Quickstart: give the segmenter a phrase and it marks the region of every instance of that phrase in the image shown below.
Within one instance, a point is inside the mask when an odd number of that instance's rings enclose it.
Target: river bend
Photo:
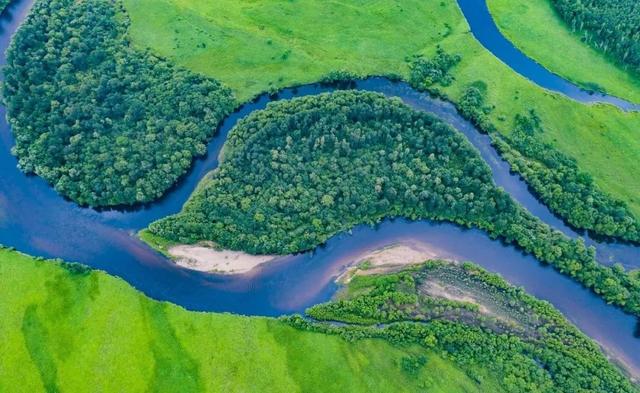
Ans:
[[[396,242],[420,242],[436,250],[441,257],[470,260],[522,287],[535,296],[549,301],[584,332],[593,338],[640,375],[640,341],[633,336],[636,319],[605,302],[573,281],[516,249],[490,239],[483,231],[463,229],[451,224],[425,221],[387,220],[375,227],[358,226],[349,233],[335,236],[324,245],[311,252],[281,258],[248,274],[235,276],[220,276],[181,269],[136,239],[135,233],[155,220],[178,212],[201,178],[218,165],[217,157],[228,133],[238,120],[263,107],[274,98],[264,95],[227,117],[208,146],[208,156],[195,162],[192,169],[166,197],[148,206],[128,211],[98,211],[82,208],[62,198],[41,178],[24,174],[16,168],[17,160],[9,153],[14,140],[5,118],[5,109],[0,107],[0,222],[0,243],[33,255],[77,261],[120,277],[152,298],[172,302],[191,310],[229,312],[241,314],[274,316],[302,311],[308,306],[329,300],[336,289],[335,278],[358,255]],[[357,82],[355,88],[397,97],[414,108],[435,114],[466,135],[491,167],[495,181],[531,212],[553,227],[573,237],[579,236],[535,199],[522,180],[509,172],[509,167],[492,148],[488,136],[480,134],[471,124],[460,117],[453,106],[413,90],[404,83],[394,83],[380,77]],[[5,63],[4,54],[12,34],[28,12],[33,0],[16,0],[0,18],[0,65]],[[638,248],[621,244],[601,244],[588,240],[597,247],[599,260],[605,264],[617,260],[631,266],[640,261]],[[309,85],[283,90],[276,99],[285,99],[331,91],[331,86]]]

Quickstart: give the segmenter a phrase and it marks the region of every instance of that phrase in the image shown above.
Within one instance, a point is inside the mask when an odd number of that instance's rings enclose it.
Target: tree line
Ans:
[[[100,206],[148,202],[161,196],[191,165],[193,158],[205,154],[207,141],[214,133],[221,119],[232,110],[235,104],[231,92],[215,81],[174,66],[164,60],[145,52],[131,48],[126,33],[128,22],[119,2],[104,0],[85,1],[52,0],[36,2],[31,13],[15,36],[7,54],[3,97],[16,141],[14,151],[23,170],[44,177],[60,193],[83,205]]]
[[[635,0],[553,0],[552,3],[558,13],[571,28],[574,32],[578,32],[583,40],[597,49],[610,55],[621,63],[635,72],[640,72],[640,3]]]
[[[575,161],[560,153],[551,146],[535,137],[535,133],[542,132],[540,123],[535,121],[535,112],[531,110],[530,114],[517,116],[515,129],[509,137],[503,138],[496,136],[495,144],[501,154],[535,191],[539,198],[554,211],[559,213],[572,227],[586,229],[594,233],[640,243],[640,224],[629,210],[626,204],[598,191],[592,177],[578,169]]]
[[[465,227],[476,227],[484,230],[492,237],[517,246],[575,279],[606,300],[640,316],[640,283],[618,266],[611,268],[597,263],[594,248],[587,248],[582,240],[572,240],[542,222],[519,205],[505,192],[495,186],[488,166],[465,138],[446,124],[427,113],[415,111],[398,101],[373,93],[342,91],[274,103],[242,120],[231,132],[224,148],[224,160],[216,171],[204,180],[180,213],[151,224],[149,229],[154,234],[174,242],[191,243],[207,240],[225,248],[263,254],[287,254],[309,250],[323,243],[332,236],[360,224],[375,224],[387,217],[401,217],[452,222]]]
[[[574,160],[540,139],[540,135],[544,132],[543,126],[534,109],[522,114],[515,114],[513,130],[507,138],[498,132],[488,115],[495,109],[486,103],[487,85],[482,81],[476,81],[467,87],[459,100],[455,103],[462,116],[469,120],[483,132],[490,134],[493,143],[503,158],[509,162],[512,170],[520,174],[543,202],[554,212],[575,228],[585,229],[597,234],[640,243],[640,223],[624,202],[614,199],[599,189],[590,175],[580,170]],[[433,72],[423,67],[412,66],[413,73],[411,79],[413,88],[441,94],[436,85],[431,87],[432,76]],[[442,59],[443,55],[438,53],[432,62],[423,64],[438,64],[437,59]],[[433,66],[440,70],[441,66]]]
[[[489,217],[497,210],[495,205],[505,199],[491,186],[491,173],[465,139],[433,116],[412,110],[395,100],[388,100],[377,94],[346,91],[269,104],[268,110],[253,112],[232,130],[224,147],[224,159],[217,171],[202,183],[181,214],[153,224],[150,229],[156,234],[181,242],[212,240],[228,248],[240,249],[254,253],[290,253],[311,249],[335,234],[364,222],[373,224],[388,216],[422,217],[427,211],[436,218]],[[487,202],[494,197],[501,200]]]
[[[509,392],[634,392],[639,391],[606,358],[596,344],[572,325],[552,306],[529,295],[520,288],[513,287],[501,278],[471,263],[456,265],[447,262],[429,261],[422,266],[387,275],[354,277],[341,300],[315,306],[307,310],[306,315],[312,318],[286,317],[282,319],[301,329],[341,335],[348,340],[377,337],[399,344],[418,344],[430,350],[446,354],[480,382],[483,378],[473,371],[474,367],[490,370],[498,375]],[[423,292],[422,285],[435,278],[464,291],[471,291],[486,302],[493,311],[499,310],[505,315],[487,316],[473,320],[450,313],[443,316],[437,309],[441,305]],[[528,328],[517,331],[496,331],[486,320],[508,318]],[[345,327],[322,323],[323,321],[348,323]],[[466,307],[468,313],[481,313]]]

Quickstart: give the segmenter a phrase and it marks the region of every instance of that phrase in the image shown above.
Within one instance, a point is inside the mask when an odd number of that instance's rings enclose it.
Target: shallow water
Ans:
[[[191,310],[235,312],[241,314],[272,316],[302,311],[308,306],[329,300],[336,289],[334,278],[358,255],[389,244],[404,241],[419,241],[437,250],[441,257],[471,260],[491,271],[499,273],[513,284],[522,286],[533,295],[549,301],[580,328],[634,368],[640,371],[640,341],[633,337],[636,319],[609,305],[571,280],[511,247],[492,240],[480,230],[465,230],[450,224],[399,220],[387,220],[375,228],[358,226],[349,234],[337,235],[312,252],[282,258],[245,275],[235,276],[219,276],[181,269],[136,239],[133,234],[156,219],[178,212],[201,178],[216,166],[218,152],[236,121],[255,110],[264,108],[272,98],[262,96],[227,118],[209,145],[207,157],[195,162],[193,169],[165,198],[146,207],[128,211],[98,211],[81,208],[62,198],[40,178],[25,175],[16,168],[16,159],[9,154],[13,141],[9,127],[5,121],[0,122],[0,242],[30,254],[81,262],[120,277],[152,298],[173,302]],[[465,134],[478,149],[492,169],[496,183],[504,188],[528,209],[547,223],[571,236],[578,236],[539,203],[519,178],[509,173],[509,166],[499,159],[486,136],[479,133],[457,114],[453,106],[414,91],[405,84],[372,78],[355,84],[357,88],[399,97],[412,107],[434,113]],[[32,0],[22,0],[14,3],[0,21],[0,50],[4,53],[11,35],[28,10]],[[632,264],[638,248],[622,245],[599,245],[598,254],[602,260],[606,251],[616,253],[616,258]],[[281,99],[332,91],[328,86],[310,85],[284,91],[276,98]],[[4,108],[0,108],[0,118],[5,119]]]

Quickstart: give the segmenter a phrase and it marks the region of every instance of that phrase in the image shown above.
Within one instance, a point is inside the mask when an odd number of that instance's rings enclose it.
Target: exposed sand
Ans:
[[[434,280],[428,280],[420,287],[423,292],[431,297],[448,299],[449,300],[461,302],[471,303],[479,306],[481,313],[494,315],[495,316],[499,316],[492,311],[484,304],[480,300],[475,298],[471,293],[452,285],[447,285]]]
[[[228,274],[239,274],[246,273],[258,266],[276,259],[279,256],[269,255],[253,255],[237,251],[223,250],[218,250],[214,248],[203,245],[179,245],[168,248],[168,252],[179,266],[197,271]]]
[[[276,255],[252,255],[243,252],[217,249],[214,244],[201,243],[197,245],[178,245],[170,247],[167,251],[177,265],[188,269],[205,272],[227,274],[241,274],[249,272],[259,266],[283,257]],[[399,270],[405,266],[422,263],[430,259],[447,259],[448,256],[429,246],[418,242],[405,242],[395,244],[360,255],[347,264],[352,266],[337,278],[336,281],[348,283],[354,275],[360,275],[379,274]]]
[[[375,250],[366,254],[359,256],[351,263],[352,267],[338,277],[336,281],[346,284],[356,275],[365,275],[380,274],[399,270],[405,266],[419,264],[431,259],[444,259],[445,257],[435,249],[421,243],[415,242],[413,243],[403,243],[391,245],[381,249]]]

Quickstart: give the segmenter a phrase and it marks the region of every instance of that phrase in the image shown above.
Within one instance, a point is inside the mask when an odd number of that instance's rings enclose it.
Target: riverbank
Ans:
[[[247,273],[266,263],[271,262],[279,257],[275,255],[252,255],[247,253],[236,251],[217,249],[211,244],[202,244],[198,245],[178,245],[168,248],[167,252],[175,263],[180,266],[188,269],[210,273],[229,274],[240,274]]]
[[[292,256],[266,255],[254,255],[243,252],[217,248],[212,242],[203,242],[196,245],[178,244],[169,242],[146,231],[140,231],[139,238],[154,249],[171,259],[177,265],[186,269],[203,272],[228,275],[245,274],[253,271],[276,260]],[[395,243],[359,254],[354,258],[350,258],[346,263],[349,267],[337,276],[336,282],[342,284],[348,284],[354,276],[380,274],[398,271],[407,266],[419,264],[432,259],[446,259],[450,254],[431,245],[418,241],[408,239],[401,242]]]
[[[408,242],[397,243],[359,255],[349,263],[350,267],[336,278],[336,282],[345,285],[350,283],[354,277],[389,273],[397,271],[411,265],[416,265],[432,259],[442,259],[444,255],[443,252],[427,244],[415,241],[406,241]]]
[[[559,17],[550,0],[529,1],[525,0],[488,0],[487,5],[501,33],[521,51],[551,71],[589,90],[601,90],[636,103],[640,102],[640,79],[630,71],[622,69],[613,60],[582,41],[580,34],[572,32],[567,24]],[[583,66],[589,64],[588,68]]]
[[[438,393],[464,391],[479,393],[483,391],[502,392],[499,375],[487,372],[481,385],[475,382],[461,366],[435,352],[414,344],[400,347],[383,340],[346,341],[334,334],[321,334],[302,331],[273,318],[239,316],[230,314],[191,312],[175,305],[150,299],[120,279],[79,265],[36,259],[20,253],[0,248],[0,336],[2,340],[0,347],[0,392],[42,392],[46,391],[81,392],[97,390],[105,392],[138,392],[142,391],[199,393],[208,392],[276,392],[289,391],[320,392],[339,391],[358,392],[419,391],[424,380],[429,379]],[[430,361],[413,374],[407,376],[399,366],[404,358],[427,356]],[[256,363],[270,366],[255,368]]]
[[[254,255],[238,251],[221,249],[211,242],[203,242],[193,245],[175,243],[153,234],[147,230],[143,230],[138,233],[138,238],[155,250],[173,261],[176,265],[186,269],[209,273],[232,275],[248,273],[257,268],[265,264],[281,257],[276,255]]]

